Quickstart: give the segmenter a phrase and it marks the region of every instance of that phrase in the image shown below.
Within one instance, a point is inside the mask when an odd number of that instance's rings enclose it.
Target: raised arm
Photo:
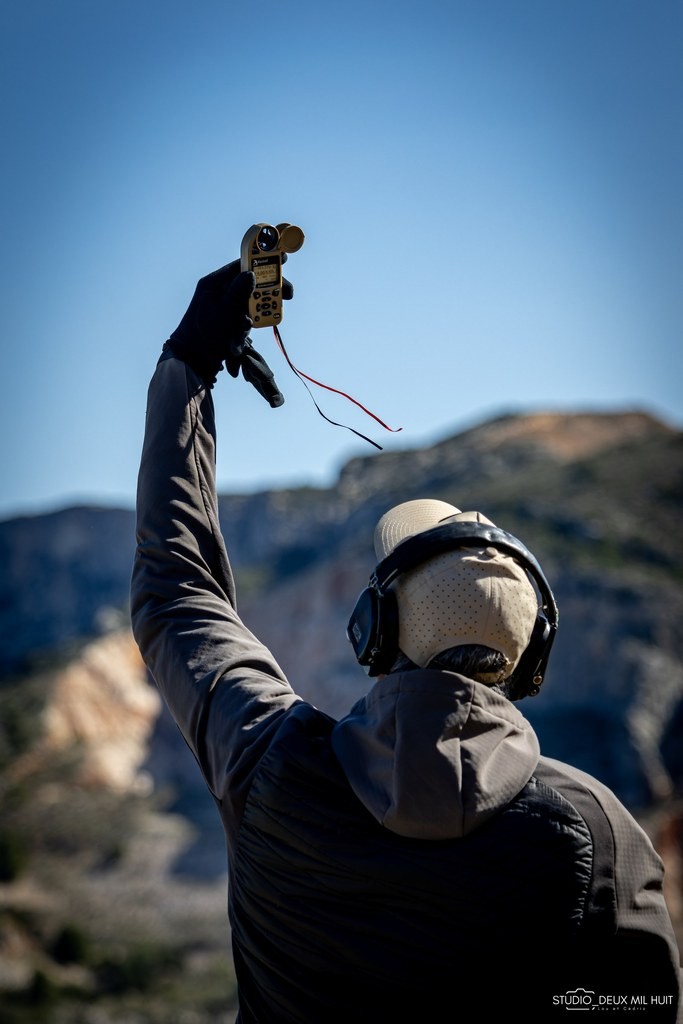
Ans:
[[[242,313],[253,285],[253,275],[239,273],[239,266],[231,265],[201,281],[179,329],[168,341],[150,384],[137,499],[137,545],[131,587],[131,611],[134,634],[145,661],[185,739],[197,759],[213,796],[224,804],[223,815],[236,823],[259,755],[287,709],[298,700],[271,653],[248,630],[237,613],[234,581],[219,524],[215,479],[215,425],[211,388],[224,358],[233,377],[240,371],[274,407],[282,402],[268,367],[251,347],[247,336],[251,321]]]

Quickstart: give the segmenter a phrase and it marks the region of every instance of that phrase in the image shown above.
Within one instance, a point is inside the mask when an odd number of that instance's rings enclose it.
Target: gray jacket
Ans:
[[[288,718],[303,705],[270,652],[243,624],[237,612],[234,583],[218,519],[215,485],[215,431],[212,397],[192,371],[174,357],[163,357],[151,382],[138,490],[138,543],[131,590],[132,625],[140,650],[215,799],[225,827],[230,865],[238,864],[241,827],[254,782],[265,757],[282,735]],[[541,757],[536,734],[517,707],[490,689],[455,674],[427,670],[388,675],[380,679],[348,715],[330,727],[330,742],[336,763],[359,804],[382,829],[405,839],[429,843],[464,839],[481,829],[543,775],[560,794],[581,791],[585,807],[593,803],[615,839],[610,896],[613,913],[612,933],[656,937],[652,954],[677,974],[680,957],[662,893],[662,864],[646,836],[610,791],[584,773]],[[674,1021],[678,992],[669,985],[664,993],[669,1005],[655,1019]]]

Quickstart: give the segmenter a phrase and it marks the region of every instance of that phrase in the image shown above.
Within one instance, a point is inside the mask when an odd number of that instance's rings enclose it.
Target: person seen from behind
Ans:
[[[235,262],[201,279],[182,322],[166,343],[150,383],[137,498],[137,545],[131,587],[132,622],[138,646],[213,796],[227,839],[228,912],[241,1024],[430,1024],[439,1020],[496,1021],[518,1013],[527,1021],[572,1020],[571,1009],[610,1009],[612,1019],[677,1021],[681,960],[663,894],[663,864],[643,830],[610,790],[583,771],[541,755],[537,737],[518,704],[542,682],[557,625],[557,609],[543,570],[523,544],[477,511],[463,511],[437,498],[417,498],[386,510],[374,532],[377,568],[349,618],[350,649],[369,674],[369,692],[337,721],[299,697],[272,654],[240,620],[231,566],[219,522],[215,480],[216,435],[212,391],[222,367],[249,381],[274,410],[284,401],[267,364],[251,343],[247,303],[256,279]]]

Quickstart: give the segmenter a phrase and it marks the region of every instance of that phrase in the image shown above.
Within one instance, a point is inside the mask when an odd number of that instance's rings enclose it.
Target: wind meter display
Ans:
[[[243,237],[241,248],[241,270],[254,272],[255,278],[255,288],[249,300],[249,314],[255,328],[280,325],[283,314],[282,291],[282,271],[283,255],[298,251],[304,243],[304,233],[300,228],[292,224],[284,223],[274,226],[264,223],[258,223],[250,227]]]

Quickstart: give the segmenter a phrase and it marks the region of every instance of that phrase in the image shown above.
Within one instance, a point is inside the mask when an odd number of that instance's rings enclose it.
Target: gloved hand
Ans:
[[[275,383],[273,374],[263,357],[253,348],[249,337],[252,321],[247,314],[248,299],[255,285],[254,274],[240,271],[240,261],[236,260],[199,280],[186,313],[164,347],[193,368],[211,388],[224,361],[230,374],[236,378],[241,367],[244,376],[274,408],[282,405],[284,400]],[[292,284],[283,278],[282,299],[291,299],[293,295]]]

